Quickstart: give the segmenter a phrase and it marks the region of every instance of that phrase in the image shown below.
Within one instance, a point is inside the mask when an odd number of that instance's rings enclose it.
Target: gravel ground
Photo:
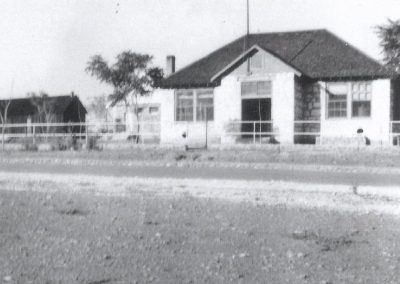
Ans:
[[[243,188],[243,184],[230,185],[217,183],[200,184],[192,191],[190,182],[159,180],[156,187],[154,181],[138,179],[105,182],[102,178],[60,176],[54,175],[44,176],[26,175],[17,179],[17,175],[4,175],[0,175],[0,280],[6,283],[83,283],[89,284],[110,283],[225,283],[229,282],[250,283],[398,283],[400,255],[399,239],[400,221],[397,216],[363,211],[334,210],[324,207],[310,209],[300,204],[284,205],[289,200],[296,201],[296,195],[288,195],[279,201],[279,188],[274,191],[279,203],[266,202],[275,195],[259,195],[260,191]],[[354,193],[325,193],[326,197],[312,195],[303,190],[303,199],[313,196],[317,199],[349,199],[348,203],[358,208],[376,202],[398,202]],[[242,192],[242,198],[224,198],[210,193],[229,188],[232,197]],[[208,194],[194,194],[202,191]]]

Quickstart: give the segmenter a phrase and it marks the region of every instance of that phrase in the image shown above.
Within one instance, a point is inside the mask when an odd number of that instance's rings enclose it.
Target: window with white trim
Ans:
[[[371,115],[371,102],[372,90],[372,86],[370,82],[356,82],[352,84],[351,92],[352,96],[352,117],[370,117]]]
[[[327,93],[327,118],[347,118],[347,104],[348,84],[346,83],[328,83],[326,91]]]
[[[196,95],[197,99],[196,106],[196,120],[199,121],[213,121],[214,119],[214,112],[213,95],[213,91],[211,90],[198,90]]]
[[[192,90],[181,90],[176,92],[176,104],[175,102],[176,108],[176,121],[193,121],[194,117],[193,116],[193,105],[194,105],[193,101],[194,95]]]
[[[214,97],[212,89],[193,89],[189,90],[177,90],[175,94],[175,121],[185,121],[189,122],[194,121],[206,121],[204,120],[213,121],[214,119]]]
[[[272,82],[270,81],[246,81],[241,83],[241,96],[244,97],[253,97],[270,96],[272,93]]]

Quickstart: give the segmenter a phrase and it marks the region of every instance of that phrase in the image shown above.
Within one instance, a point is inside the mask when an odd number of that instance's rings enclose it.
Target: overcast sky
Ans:
[[[121,51],[130,49],[136,52],[147,53],[154,56],[154,65],[165,67],[165,57],[170,54],[176,55],[178,69],[183,66],[244,34],[246,29],[245,10],[245,0],[107,0],[97,1],[69,0],[0,0],[0,96],[25,96],[27,92],[44,90],[53,95],[69,93],[73,91],[83,97],[87,97],[110,92],[108,88],[86,74],[84,70],[86,63],[91,55],[100,54],[110,61]],[[400,18],[400,0],[250,0],[250,32],[268,32],[323,28],[330,30],[376,59],[381,59],[379,43],[373,27],[386,22],[387,18],[396,19]]]

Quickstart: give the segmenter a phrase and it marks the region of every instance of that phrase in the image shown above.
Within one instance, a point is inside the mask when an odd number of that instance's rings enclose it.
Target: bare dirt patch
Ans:
[[[162,195],[132,187],[129,195],[98,195],[91,191],[75,192],[56,179],[54,184],[41,182],[41,191],[37,190],[37,180],[31,183],[32,191],[0,190],[0,279],[5,282],[20,283],[200,283],[208,282],[273,283],[396,283],[400,276],[399,264],[400,254],[399,235],[400,220],[386,215],[366,214],[315,209],[311,210],[300,208],[245,201],[233,202],[217,198],[195,198],[190,194]],[[57,189],[45,188],[56,185]]]

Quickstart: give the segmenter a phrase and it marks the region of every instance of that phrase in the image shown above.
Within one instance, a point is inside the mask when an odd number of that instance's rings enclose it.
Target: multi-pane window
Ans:
[[[153,115],[154,114],[158,114],[159,110],[159,107],[149,107],[149,113]]]
[[[207,120],[212,121],[214,118],[214,109],[213,94],[213,90],[204,90],[200,89],[198,90],[180,90],[176,91],[175,102],[176,109],[175,114],[176,121],[203,121]]]
[[[328,118],[344,118],[348,117],[347,104],[347,100],[351,105],[351,112],[350,112],[352,117],[371,117],[371,108],[372,86],[371,82],[341,82],[339,83],[331,83],[327,84],[327,114]]]
[[[241,93],[242,97],[251,97],[270,96],[272,93],[272,85],[271,81],[249,81],[245,82],[242,82],[241,87]]]
[[[347,96],[348,92],[347,83],[329,83],[327,86],[327,94],[328,118],[343,118],[347,117]]]
[[[352,95],[352,116],[355,117],[370,117],[371,115],[371,103],[372,87],[370,82],[358,82],[356,83],[352,83],[351,93]]]
[[[184,90],[180,91],[176,91],[176,121],[193,121],[193,115],[194,95],[192,90]]]
[[[214,119],[213,102],[213,91],[211,90],[201,90],[197,92],[196,115],[196,120],[199,121],[203,121],[208,120],[212,121]]]

